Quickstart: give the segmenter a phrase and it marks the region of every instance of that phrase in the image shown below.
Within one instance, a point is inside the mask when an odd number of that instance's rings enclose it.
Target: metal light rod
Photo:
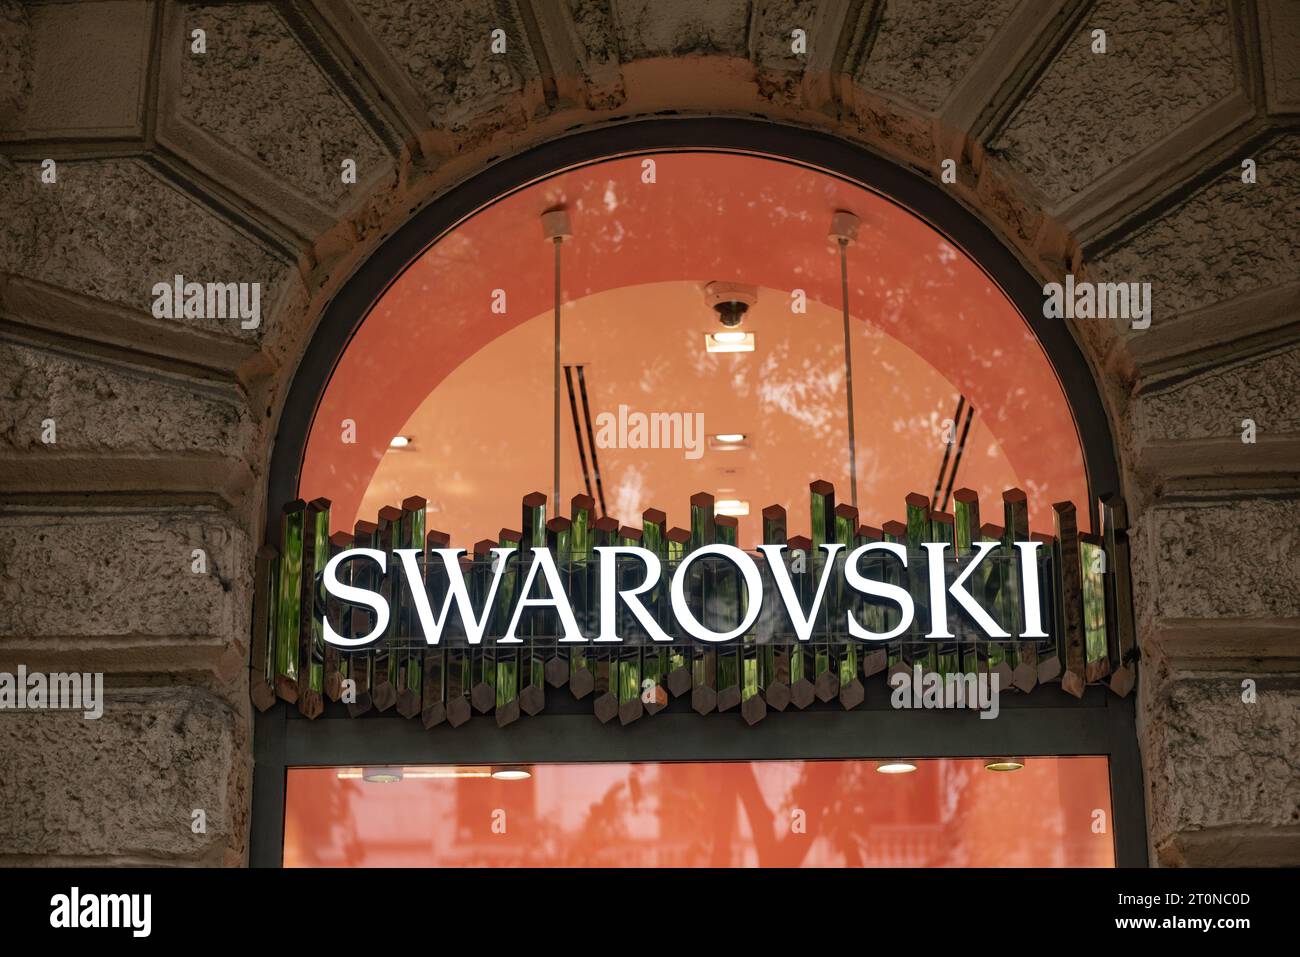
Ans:
[[[554,297],[553,366],[553,460],[552,515],[558,515],[560,496],[561,397],[561,244],[573,236],[567,211],[563,207],[545,211],[541,217],[544,237],[554,244]]]
[[[856,508],[858,504],[858,490],[856,460],[856,441],[854,408],[847,261],[847,246],[856,240],[860,219],[852,212],[841,210],[833,213],[829,235],[838,244],[840,257],[844,348],[846,372],[847,416],[850,462],[850,485],[852,505]]]

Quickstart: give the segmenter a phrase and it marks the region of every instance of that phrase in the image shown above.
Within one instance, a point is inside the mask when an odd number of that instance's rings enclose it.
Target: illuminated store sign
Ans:
[[[809,536],[789,535],[786,508],[772,504],[761,511],[761,540],[752,550],[739,548],[737,517],[718,513],[712,494],[691,496],[688,527],[670,527],[665,511],[646,509],[635,527],[597,514],[591,495],[574,495],[568,516],[547,517],[546,495],[524,495],[518,529],[505,528],[469,548],[453,547],[447,533],[427,528],[426,500],[415,496],[332,535],[329,501],[292,502],[283,511],[278,548],[264,553],[254,645],[253,700],[264,709],[279,697],[313,718],[333,699],[359,715],[373,708],[458,726],[476,709],[506,723],[544,709],[548,688],[567,687],[579,699],[593,693],[596,717],[629,721],[666,707],[671,696],[688,695],[697,712],[740,710],[752,724],[767,712],[837,699],[847,709],[864,702],[863,679],[886,674],[998,674],[1001,688],[1025,691],[1055,680],[1072,695],[1105,678],[1119,695],[1132,688],[1133,645],[1127,581],[1113,570],[1127,565],[1122,520],[1107,506],[1105,537],[1078,531],[1073,504],[1053,505],[1054,534],[1030,533],[1028,498],[1016,488],[1002,494],[998,524],[981,522],[978,495],[967,488],[952,493],[952,512],[934,510],[924,494],[907,495],[902,521],[860,525],[857,507],[836,502],[830,482],[810,483]]]
[[[801,550],[790,555],[785,543],[758,546],[763,562],[733,545],[709,544],[689,553],[668,576],[657,553],[639,546],[594,546],[595,587],[599,596],[598,633],[592,640],[580,628],[569,593],[573,577],[563,576],[547,546],[532,547],[522,570],[524,579],[497,644],[523,644],[518,629],[527,610],[551,609],[558,620],[562,643],[623,642],[618,611],[624,606],[653,642],[675,641],[646,603],[646,593],[667,591],[676,636],[714,643],[732,642],[755,629],[771,632],[772,622],[760,624],[762,614],[783,614],[777,627],[788,627],[800,641],[809,641],[829,593],[839,594],[842,624],[849,636],[860,641],[888,641],[912,629],[918,604],[908,590],[888,580],[890,562],[902,576],[909,572],[909,554],[904,544],[880,541],[859,545],[844,557],[845,545],[827,542],[811,560],[816,572],[811,608],[804,609],[791,572],[807,562]],[[464,548],[430,548],[427,566],[421,569],[422,548],[399,548],[392,550],[425,643],[439,645],[456,608],[467,644],[478,645],[487,635],[490,616],[511,564],[520,560],[517,548],[494,547],[486,592],[476,607],[461,564]],[[969,637],[1005,639],[1012,636],[983,609],[967,586],[992,568],[991,554],[1002,547],[996,542],[979,542],[949,582],[951,547],[947,542],[922,542],[928,618],[927,639],[955,639],[949,620],[951,598],[979,631]],[[352,563],[372,562],[381,578],[389,571],[386,551],[355,547],[342,551],[328,560],[322,573],[325,594],[374,611],[374,628],[354,637],[342,636],[322,613],[323,640],[347,648],[369,645],[385,635],[393,613],[382,588],[366,588],[344,583],[339,576]],[[726,631],[707,627],[687,596],[689,584],[712,555],[728,566],[714,574],[739,576],[741,620]],[[1018,597],[1028,623],[1019,638],[1045,638],[1039,602],[1038,552],[1041,541],[1012,542],[1017,556]],[[884,632],[871,629],[855,614],[853,596],[892,605],[896,624]],[[443,577],[441,608],[434,607],[427,586],[435,576]],[[769,579],[780,602],[765,601],[765,578]]]

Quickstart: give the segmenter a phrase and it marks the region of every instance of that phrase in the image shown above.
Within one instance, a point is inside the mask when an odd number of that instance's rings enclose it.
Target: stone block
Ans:
[[[1220,0],[1190,0],[1142,5],[1126,0],[1102,0],[1090,12],[988,146],[1031,180],[1053,202],[1061,202],[1114,167],[1179,129],[1205,108],[1227,97],[1237,85],[1227,4]],[[1106,31],[1106,53],[1093,53],[1092,30]]]
[[[1297,385],[1300,381],[1300,346],[1231,365],[1219,365],[1199,375],[1178,381],[1169,387],[1140,397],[1135,406],[1141,439],[1181,439],[1192,440],[1214,437],[1241,437],[1243,419],[1250,418],[1256,423],[1257,434],[1300,433],[1300,405],[1297,401]],[[1239,451],[1242,456],[1250,456],[1253,446],[1244,443]]]
[[[185,8],[185,36],[200,27],[207,33],[207,54],[193,55],[187,50],[180,57],[179,115],[249,161],[260,164],[285,183],[330,209],[345,207],[365,192],[365,184],[390,170],[393,163],[372,131],[365,125],[346,99],[329,83],[275,10],[266,5],[193,5]],[[346,158],[356,161],[357,184],[342,183],[341,163]]]
[[[1117,282],[1152,281],[1152,327],[1168,316],[1180,316],[1193,310],[1295,280],[1294,250],[1300,247],[1300,217],[1293,215],[1300,193],[1300,134],[1287,134],[1254,151],[1257,168],[1257,183],[1243,184],[1239,162],[1227,167],[1191,197],[1089,263],[1089,279]]]
[[[943,3],[909,3],[884,5],[873,45],[857,72],[856,80],[863,85],[898,95],[925,109],[936,111],[1018,4],[1018,0],[949,0]]]
[[[719,0],[705,4],[684,0],[614,0],[614,9],[619,50],[623,61],[660,57],[709,54],[748,58],[748,23],[751,4],[738,0]]]
[[[1256,866],[1296,862],[1300,819],[1300,680],[1293,676],[1257,676],[1255,704],[1242,702],[1242,676],[1205,679],[1167,679],[1152,692],[1144,690],[1141,738],[1148,794],[1148,820],[1155,863]]]
[[[245,845],[251,775],[247,734],[243,719],[215,697],[198,688],[106,692],[103,716],[86,721],[78,711],[0,711],[0,860],[16,863],[156,863],[168,861],[233,865],[241,862]],[[194,810],[205,812],[205,833],[193,833]]]
[[[783,102],[796,100],[799,96],[802,77],[811,64],[829,62],[835,51],[818,49],[819,44],[830,47],[829,33],[823,25],[830,15],[830,4],[822,0],[769,0],[755,4],[750,44],[761,96]],[[797,28],[804,32],[805,49],[803,53],[794,52],[792,32]]]
[[[251,463],[257,453],[252,449],[257,432],[246,405],[233,390],[201,385],[179,376],[154,375],[138,369],[28,347],[14,342],[0,342],[0,367],[7,371],[0,404],[0,457],[6,452],[56,456],[72,453],[137,455],[210,453]],[[56,443],[49,444],[42,441],[42,421],[54,419]]]
[[[498,5],[458,0],[428,4],[422,0],[354,0],[353,5],[372,34],[383,44],[396,66],[404,72],[427,110],[430,123],[439,128],[462,130],[482,123],[491,126],[523,125],[526,105],[519,95],[540,77],[524,24],[511,4]],[[506,52],[493,54],[491,47],[493,30],[505,32]]]
[[[25,5],[15,0],[0,0],[0,129],[16,129],[15,119],[23,110],[31,91],[33,64],[30,12]]]
[[[29,95],[22,98],[22,109],[12,122],[0,126],[0,141],[142,137],[152,27],[151,5],[143,0],[103,0],[99,2],[60,3],[29,5]]]
[[[1296,523],[1297,501],[1282,499],[1192,502],[1149,507],[1138,517],[1130,534],[1134,591],[1139,623],[1160,618],[1300,618],[1300,526]]]
[[[1300,6],[1288,0],[1262,0],[1258,4],[1264,82],[1270,113],[1300,112]]]
[[[582,95],[588,107],[595,110],[617,109],[626,100],[626,94],[612,20],[612,14],[608,0],[568,0],[563,6],[545,7],[538,11],[542,33],[571,32],[571,38],[578,61],[577,68],[583,87]],[[554,63],[558,82],[562,82],[562,65]],[[554,15],[546,16],[553,9]]]
[[[242,330],[239,318],[200,318],[167,320],[245,342],[260,341],[291,265],[150,170],[142,161],[131,159],[59,162],[57,183],[42,184],[39,164],[22,162],[0,171],[0,206],[8,214],[0,223],[0,268],[152,315],[154,285],[182,274],[187,282],[259,282],[262,323],[258,329]]]
[[[252,604],[253,550],[248,536],[224,511],[200,509],[184,512],[111,508],[89,508],[60,513],[0,515],[0,652],[11,642],[51,646],[83,638],[113,638],[127,647],[163,637],[175,645],[213,636],[237,648],[246,646]],[[206,551],[206,574],[192,571],[192,551],[197,547]]]

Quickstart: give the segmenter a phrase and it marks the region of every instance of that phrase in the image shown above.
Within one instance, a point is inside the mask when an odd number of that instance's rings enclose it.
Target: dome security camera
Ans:
[[[740,325],[746,312],[757,301],[757,287],[753,285],[716,281],[707,284],[704,289],[706,302],[711,309],[718,313],[719,321],[724,328],[732,329]]]

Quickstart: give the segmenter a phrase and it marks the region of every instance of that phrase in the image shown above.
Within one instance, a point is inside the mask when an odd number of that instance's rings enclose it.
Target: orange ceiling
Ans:
[[[689,152],[656,155],[654,183],[643,182],[643,158],[614,159],[556,176],[505,197],[433,244],[398,278],[367,316],[335,371],[313,422],[300,482],[302,498],[331,498],[336,531],[414,493],[428,498],[436,511],[429,521],[463,545],[517,525],[521,495],[551,485],[551,318],[553,251],[540,232],[539,213],[561,202],[569,208],[575,235],[563,248],[563,361],[587,364],[593,417],[626,403],[632,410],[703,412],[706,433],[745,431],[757,440],[745,453],[707,452],[697,461],[671,450],[599,450],[610,514],[633,525],[644,507],[662,508],[672,524],[686,524],[686,499],[693,490],[750,500],[751,524],[742,526],[742,543],[753,544],[758,510],[776,502],[790,510],[792,534],[806,527],[807,480],[826,477],[849,500],[838,254],[825,235],[834,209],[851,209],[864,221],[849,261],[861,518],[872,525],[902,516],[902,494],[933,488],[943,450],[938,429],[963,393],[978,411],[958,482],[982,493],[986,520],[999,521],[996,492],[1015,483],[1029,492],[1034,528],[1051,530],[1050,502],[1071,499],[1086,514],[1086,483],[1076,431],[1059,384],[1031,331],[1005,297],[972,261],[911,213],[862,188],[787,162],[729,154]],[[702,334],[718,327],[699,290],[710,280],[745,282],[763,287],[744,328],[757,333],[758,349],[752,354],[705,355]],[[562,500],[582,488],[566,394],[563,398]],[[389,453],[388,440],[399,433],[416,436],[412,449]],[[790,290],[806,290],[808,314],[790,313]],[[356,422],[356,444],[342,442],[343,420]],[[495,289],[505,291],[506,314],[491,312]]]
[[[789,534],[809,534],[808,483],[819,478],[833,481],[842,500],[850,500],[842,322],[840,311],[812,302],[806,314],[791,315],[788,293],[764,288],[743,326],[757,337],[755,353],[709,354],[703,348],[705,332],[716,330],[697,283],[678,282],[619,288],[569,303],[563,311],[563,361],[583,365],[593,422],[617,421],[621,404],[631,413],[697,414],[704,434],[742,433],[748,447],[728,450],[596,448],[608,513],[634,525],[645,508],[661,508],[675,524],[688,525],[688,498],[700,490],[750,503],[750,515],[740,518],[739,543],[750,547],[761,542],[761,507],[772,502],[790,503]],[[492,340],[443,379],[399,428],[413,443],[385,454],[362,500],[359,516],[365,517],[417,490],[428,490],[428,526],[450,533],[454,542],[467,544],[518,524],[521,484],[549,491],[553,452],[552,369],[547,361],[553,340],[552,316],[545,313]],[[954,415],[957,389],[911,350],[875,327],[860,323],[853,345],[860,516],[869,525],[903,517],[903,497],[921,487],[930,492],[943,455],[940,422]],[[976,489],[987,502],[1021,482],[986,424],[976,419],[961,466],[961,484]],[[562,401],[562,501],[586,489],[566,389]],[[502,369],[513,370],[501,388],[484,387]]]

